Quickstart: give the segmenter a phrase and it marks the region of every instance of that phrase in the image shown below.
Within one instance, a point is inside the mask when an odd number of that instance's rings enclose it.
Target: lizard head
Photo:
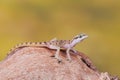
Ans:
[[[89,36],[83,33],[81,34],[80,34],[76,36],[72,39],[71,44],[72,47],[76,45],[78,43],[82,41],[88,37]]]

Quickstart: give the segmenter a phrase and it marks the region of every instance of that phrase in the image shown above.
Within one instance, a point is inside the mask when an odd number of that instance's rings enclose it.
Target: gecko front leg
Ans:
[[[57,62],[61,62],[61,58],[59,57],[60,47],[58,47],[56,53],[55,54],[55,58],[59,61]]]
[[[71,61],[72,60],[70,54],[70,49],[69,47],[66,51],[67,55],[67,60]]]

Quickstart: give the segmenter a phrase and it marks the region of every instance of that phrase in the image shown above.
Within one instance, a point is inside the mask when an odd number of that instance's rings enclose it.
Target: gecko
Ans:
[[[58,40],[55,38],[47,42],[31,42],[21,43],[12,48],[8,54],[8,56],[11,54],[16,53],[14,52],[20,49],[20,48],[27,47],[35,47],[33,46],[37,47],[41,47],[39,46],[43,47],[47,47],[47,48],[56,50],[56,54],[55,52],[54,56],[60,63],[62,61],[59,55],[60,50],[65,50],[66,51],[67,59],[67,60],[71,61],[70,51],[74,51],[72,52],[76,53],[76,50],[74,48],[76,45],[77,44],[80,42],[81,42],[89,36],[83,33],[81,34],[79,34],[74,37],[72,38],[74,39],[68,40]]]

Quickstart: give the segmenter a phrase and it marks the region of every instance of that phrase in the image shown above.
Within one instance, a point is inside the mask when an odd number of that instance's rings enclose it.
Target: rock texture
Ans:
[[[118,80],[118,78],[116,77],[111,77],[107,72],[105,73],[100,73],[92,63],[90,59],[85,55],[82,53],[78,52],[78,54],[72,54],[72,51],[71,54],[72,61],[70,62],[66,60],[66,55],[65,51],[61,51],[60,54],[61,59],[62,57],[62,62],[58,63],[58,62],[54,57],[50,57],[55,54],[55,50],[51,50],[46,48],[38,47],[25,47],[17,50],[13,53],[8,56],[7,57],[7,58],[0,62],[0,80]]]

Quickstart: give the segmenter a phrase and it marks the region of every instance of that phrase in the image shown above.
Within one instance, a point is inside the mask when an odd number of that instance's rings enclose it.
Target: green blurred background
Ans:
[[[99,70],[104,72],[106,71],[112,74],[115,74],[120,76],[120,28],[120,0],[0,0],[0,60],[2,60],[5,58],[6,54],[9,50],[11,48],[15,45],[22,42],[27,42],[31,41],[33,42],[44,41],[48,41],[53,38],[56,37],[59,39],[70,39],[74,36],[80,33],[85,33],[89,35],[89,38],[84,41],[76,46],[76,49],[82,52],[83,52],[90,57]]]

